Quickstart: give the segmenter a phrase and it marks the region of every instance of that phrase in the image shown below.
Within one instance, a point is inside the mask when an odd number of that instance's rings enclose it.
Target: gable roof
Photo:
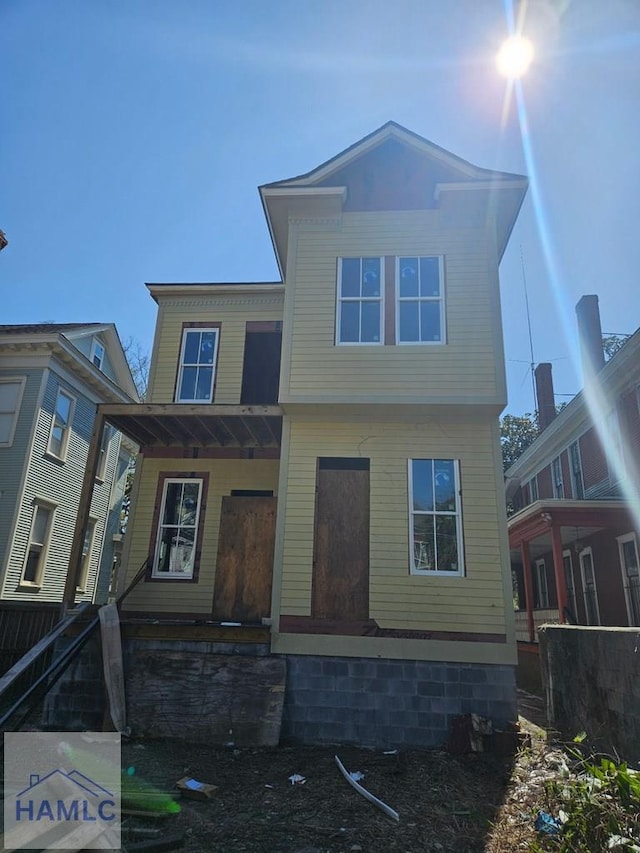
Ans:
[[[0,334],[40,334],[81,330],[87,328],[102,326],[104,324],[96,323],[38,323],[36,324],[0,324]]]
[[[315,215],[323,217],[338,217],[347,201],[347,188],[344,184],[344,170],[383,145],[395,143],[416,155],[434,163],[434,182],[431,188],[433,206],[441,206],[444,198],[454,198],[451,194],[469,190],[482,191],[487,194],[496,227],[498,259],[502,257],[525,195],[528,184],[526,176],[478,167],[395,122],[390,120],[379,128],[307,173],[262,185],[259,190],[280,271],[284,279],[288,244],[288,217],[312,209]]]

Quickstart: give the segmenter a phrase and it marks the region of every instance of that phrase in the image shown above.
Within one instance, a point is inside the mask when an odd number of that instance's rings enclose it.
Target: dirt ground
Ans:
[[[535,794],[523,807],[522,786],[547,749],[539,731],[534,728],[534,747],[506,760],[487,753],[454,757],[442,751],[415,751],[392,754],[346,747],[279,747],[275,749],[222,749],[172,742],[130,742],[123,747],[123,767],[135,766],[135,775],[163,791],[172,791],[176,781],[185,775],[218,786],[210,801],[201,802],[179,798],[181,813],[158,819],[128,818],[124,828],[150,826],[169,844],[174,833],[184,836],[184,845],[170,847],[192,853],[346,853],[350,851],[418,853],[464,853],[474,851],[508,852],[527,849],[526,838],[533,838],[531,813],[535,806]],[[400,814],[396,823],[357,793],[341,775],[333,757],[337,754],[348,770],[366,774],[361,784]],[[289,777],[296,773],[306,778],[304,784],[290,784]],[[521,792],[515,798],[510,795],[515,788]]]

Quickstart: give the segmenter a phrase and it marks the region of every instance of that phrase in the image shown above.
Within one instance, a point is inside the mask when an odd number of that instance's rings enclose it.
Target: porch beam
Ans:
[[[563,552],[561,529],[560,525],[552,524],[551,528],[552,548],[555,578],[560,623],[566,623],[565,611],[567,606],[567,597],[566,580],[564,575]]]
[[[535,627],[533,615],[533,588],[531,570],[529,541],[522,541],[520,545],[523,569],[528,628],[529,634],[529,641],[532,643],[536,642],[535,637]]]

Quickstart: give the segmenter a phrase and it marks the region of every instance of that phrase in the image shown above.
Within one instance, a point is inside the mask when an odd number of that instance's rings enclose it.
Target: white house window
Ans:
[[[96,474],[96,479],[104,481],[106,476],[106,472],[109,450],[109,446],[113,433],[112,429],[109,425],[105,425],[103,429],[98,458]]]
[[[536,560],[535,567],[535,572],[536,586],[534,600],[534,607],[540,609],[545,609],[549,608],[549,597],[545,559]]]
[[[54,511],[54,507],[50,505],[35,503],[26,557],[22,575],[21,583],[40,586],[43,578],[46,561],[47,547],[49,539]]]
[[[553,483],[554,497],[558,499],[564,499],[564,488],[562,468],[560,457],[555,457],[552,462],[552,471]]]
[[[184,330],[182,342],[176,396],[176,402],[201,403],[210,403],[213,398],[214,381],[218,346],[219,328],[194,328]]]
[[[627,610],[629,626],[640,626],[640,563],[638,555],[637,537],[635,533],[629,533],[617,538]]]
[[[443,281],[443,259],[440,255],[431,257],[398,257],[396,269],[397,291],[397,339],[399,343],[443,344],[445,337],[445,319]]]
[[[13,440],[24,388],[26,380],[25,378],[15,379],[7,379],[0,379],[0,447],[6,447],[11,446]]]
[[[338,258],[337,344],[382,344],[383,290],[384,292],[382,257],[365,257],[361,258]]]
[[[599,607],[592,551],[590,547],[580,552],[579,556],[583,589],[584,601],[588,625],[600,625]]]
[[[570,550],[563,550],[563,567],[567,596],[567,606],[570,612],[569,616],[572,623],[577,623],[577,612],[574,577],[573,572],[573,568],[572,555]]]
[[[54,413],[48,448],[49,452],[61,459],[65,459],[69,437],[75,401],[73,397],[61,389],[59,389],[56,400]]]
[[[574,498],[579,499],[584,499],[584,486],[580,451],[578,442],[576,441],[570,445],[569,452],[572,478],[573,494]]]
[[[411,459],[409,465],[410,566],[412,574],[436,574],[463,575],[462,525],[458,462],[450,459]]]
[[[91,352],[91,362],[99,369],[102,371],[105,353],[105,349],[101,342],[95,338],[93,340]]]
[[[89,519],[88,521],[82,548],[80,568],[76,585],[78,590],[86,591],[88,579],[95,535],[96,519]]]
[[[529,488],[530,501],[531,503],[539,499],[537,475],[533,476],[528,484]]]
[[[193,579],[203,481],[199,479],[171,479],[164,480],[163,495],[154,556],[152,576],[162,578]]]

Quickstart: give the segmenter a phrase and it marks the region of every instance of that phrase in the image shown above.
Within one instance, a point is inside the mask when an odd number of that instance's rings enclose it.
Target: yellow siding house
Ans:
[[[207,679],[206,658],[242,657],[252,679],[249,658],[283,661],[283,737],[310,742],[354,742],[375,745],[437,745],[444,740],[453,716],[474,711],[502,723],[515,717],[515,641],[497,416],[507,404],[497,269],[528,185],[525,177],[478,168],[391,121],[309,173],[259,188],[282,279],[277,282],[147,285],[159,308],[147,403],[100,407],[104,419],[133,437],[142,446],[123,561],[122,589],[135,583],[121,608],[125,635],[139,654],[160,655],[157,678],[178,679],[179,662],[200,658],[203,668],[189,689],[197,691]]]

